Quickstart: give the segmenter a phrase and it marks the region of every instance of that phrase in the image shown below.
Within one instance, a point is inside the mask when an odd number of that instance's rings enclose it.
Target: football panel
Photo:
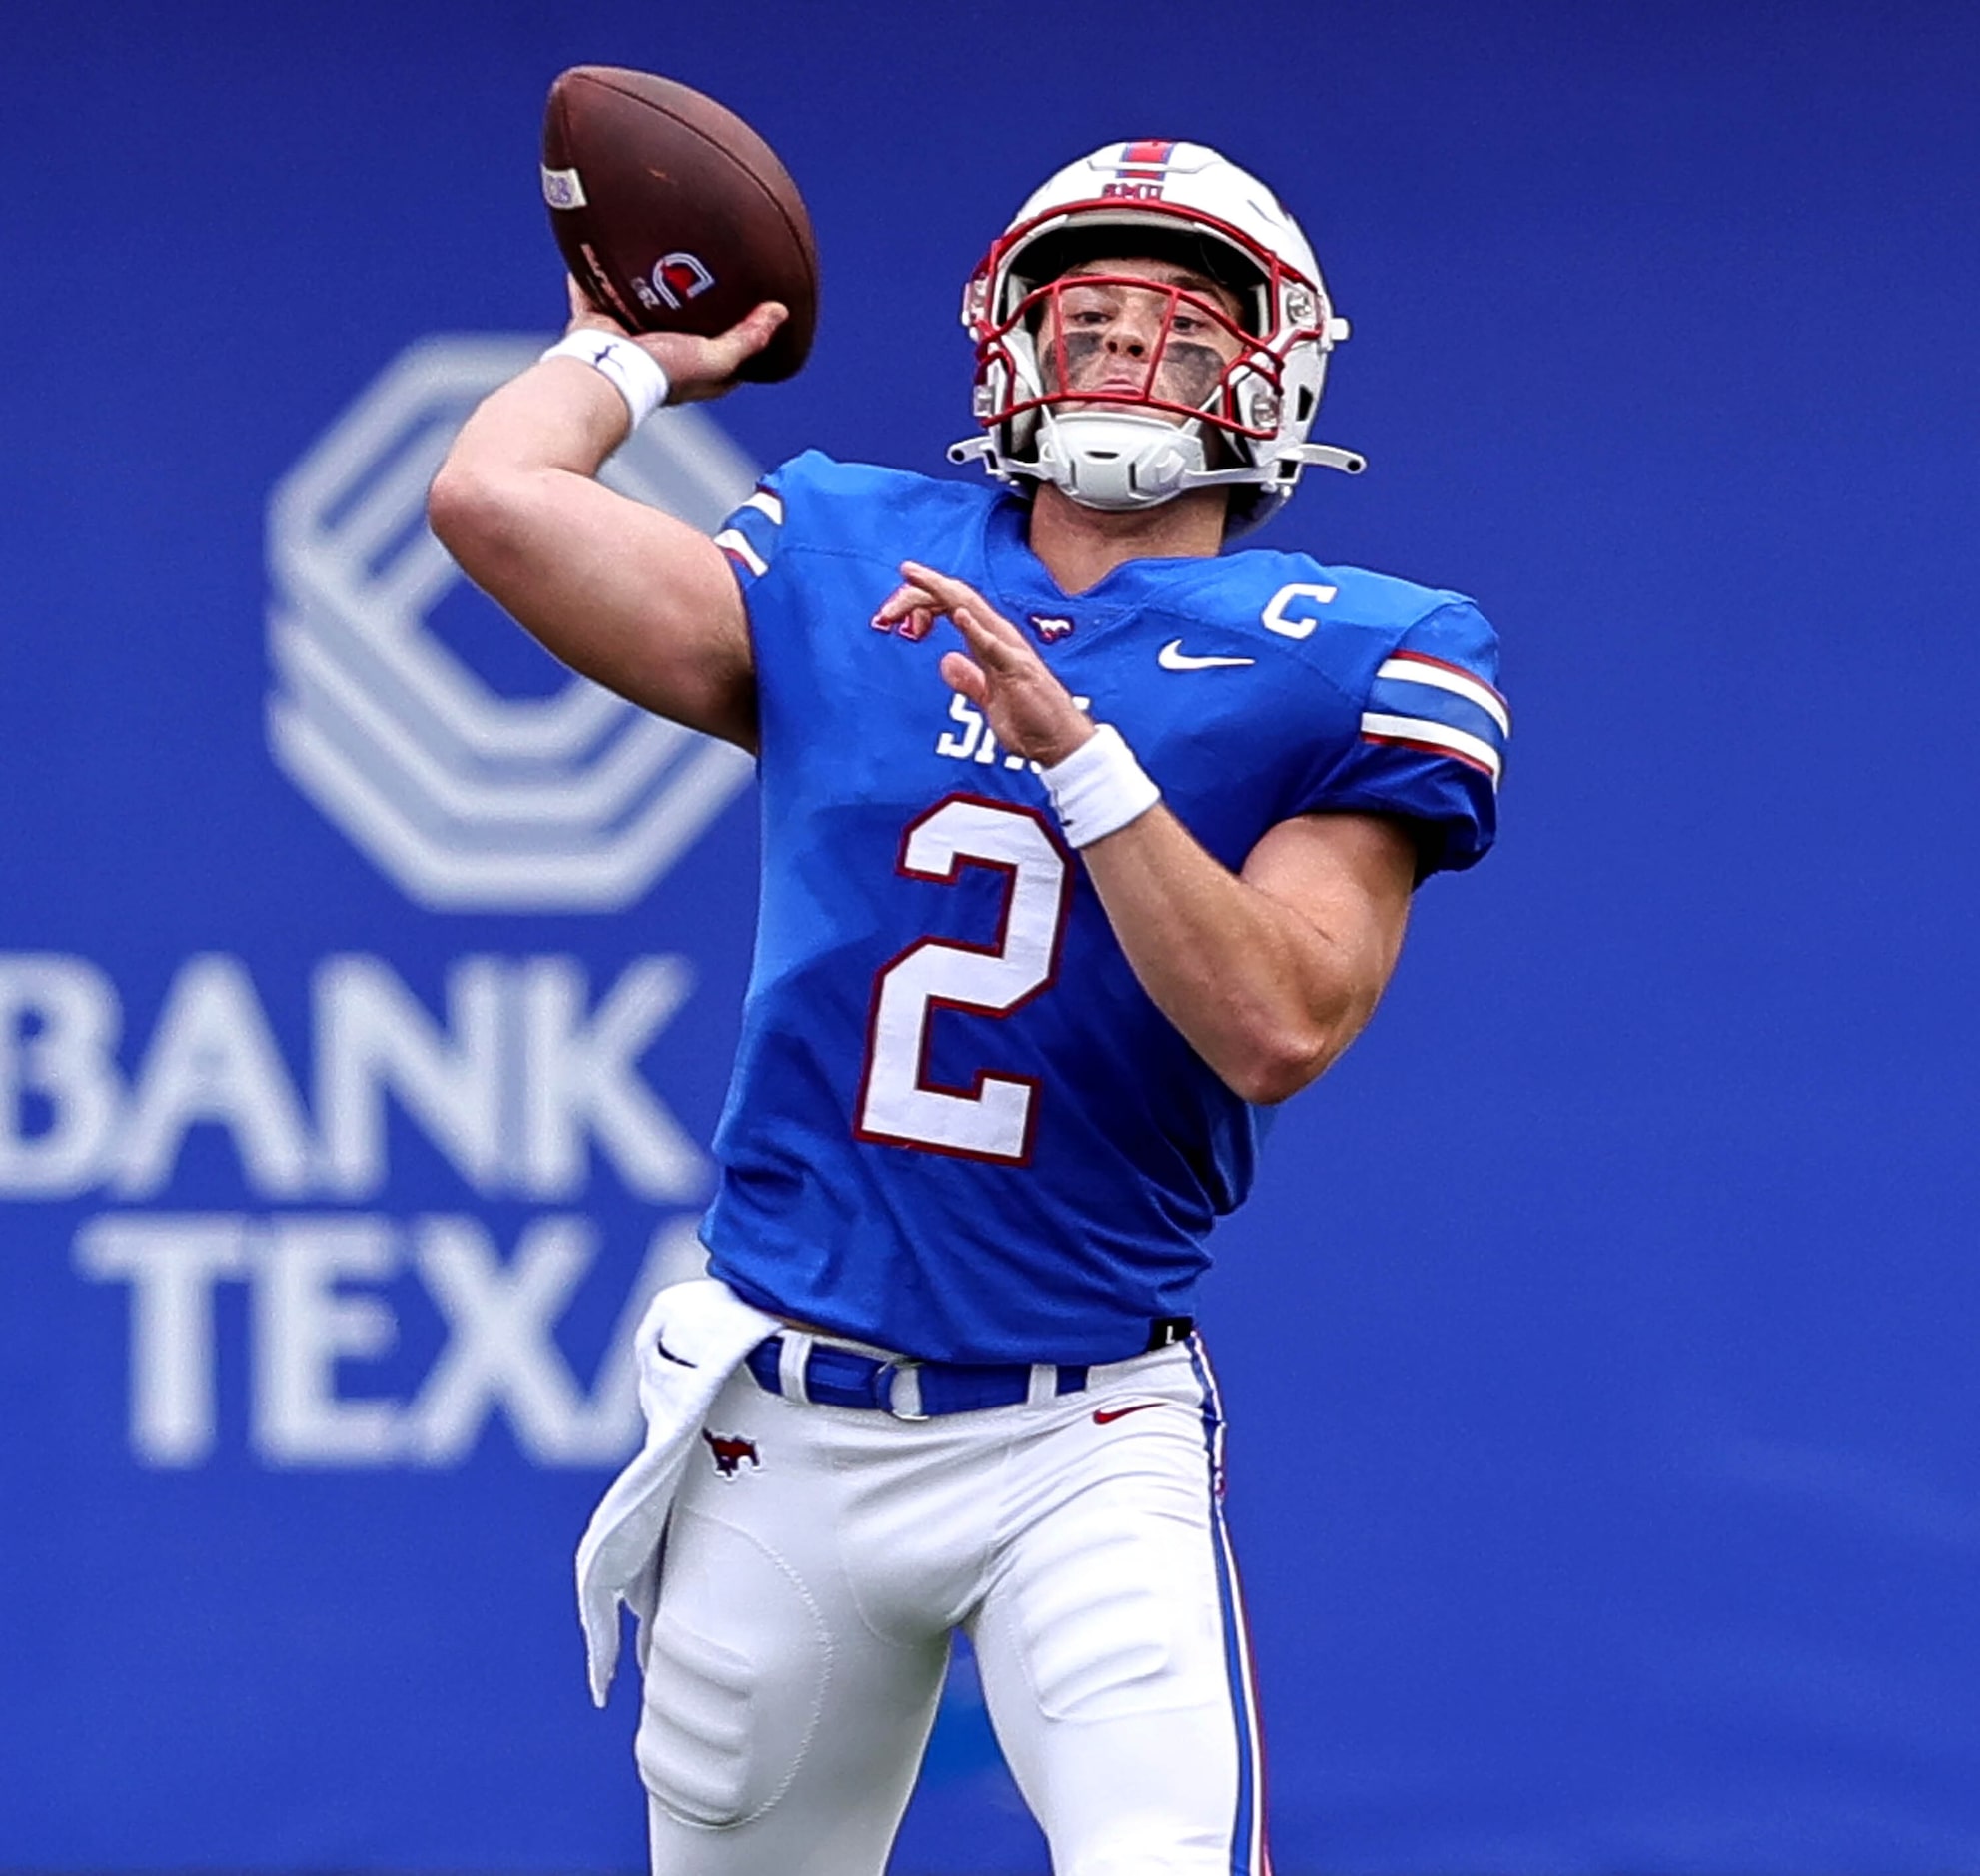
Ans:
[[[544,117],[545,172],[575,174],[575,189],[546,174],[552,226],[568,267],[599,303],[633,330],[717,334],[766,298],[784,301],[792,314],[768,348],[744,365],[741,376],[765,382],[789,377],[804,363],[816,326],[816,262],[807,218],[792,181],[762,139],[725,108],[672,81],[605,68],[573,68],[553,86]]]
[[[793,237],[815,272],[815,244],[808,213],[796,184],[774,150],[750,124],[717,101],[675,80],[619,68],[577,68],[596,84],[621,91],[704,136],[724,150],[738,166],[757,181],[776,204]]]

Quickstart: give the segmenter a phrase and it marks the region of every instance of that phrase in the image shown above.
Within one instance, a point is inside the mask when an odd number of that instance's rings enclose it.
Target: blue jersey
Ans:
[[[1028,548],[1026,503],[996,488],[836,463],[810,452],[780,469],[719,534],[746,592],[758,688],[763,867],[757,946],[733,1084],[716,1142],[720,1190],[703,1227],[713,1272],[758,1306],[925,1360],[1095,1363],[1141,1353],[1160,1321],[1189,1315],[1210,1227],[1243,1200],[1254,1176],[1261,1116],[1217,1077],[1141,989],[1029,763],[1002,750],[981,715],[938,676],[951,628],[920,645],[869,626],[911,558],[970,582],[1023,631],[1094,718],[1117,726],[1180,820],[1212,855],[1235,871],[1274,824],[1312,810],[1382,812],[1412,821],[1425,871],[1470,866],[1489,845],[1505,725],[1492,631],[1466,597],[1278,551],[1132,561],[1070,598]]]

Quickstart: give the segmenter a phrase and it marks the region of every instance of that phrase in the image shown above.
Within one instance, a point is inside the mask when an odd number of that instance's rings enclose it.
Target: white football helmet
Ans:
[[[1309,463],[1358,472],[1367,465],[1358,454],[1306,441],[1322,392],[1328,352],[1348,337],[1348,323],[1334,314],[1312,250],[1300,229],[1264,185],[1205,145],[1148,140],[1111,144],[1060,171],[1026,202],[980,264],[965,291],[961,320],[978,347],[972,408],[986,435],[952,446],[952,461],[980,460],[992,477],[1048,479],[1084,505],[1117,511],[1151,506],[1194,486],[1231,485],[1231,531],[1257,525],[1283,505]],[[1186,288],[1172,286],[1139,385],[1075,392],[1066,388],[1065,322],[1055,316],[1067,268],[1080,267],[1083,287],[1109,283],[1091,264],[1145,258],[1179,263],[1233,293],[1242,309],[1239,318]],[[1212,320],[1239,348],[1200,403],[1182,404],[1155,396],[1155,381],[1180,307]],[[1039,335],[1049,310],[1061,350],[1052,371],[1040,356]]]

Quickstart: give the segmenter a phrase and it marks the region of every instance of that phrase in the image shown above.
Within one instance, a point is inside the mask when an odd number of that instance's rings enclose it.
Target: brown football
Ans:
[[[676,331],[711,336],[731,327],[763,300],[782,301],[790,315],[768,346],[744,364],[739,376],[762,383],[787,379],[801,368],[811,348],[817,313],[817,257],[808,214],[794,182],[767,143],[734,113],[685,85],[657,76],[605,66],[578,66],[561,73],[550,89],[544,119],[542,183],[557,244],[572,275],[599,306],[636,332]]]

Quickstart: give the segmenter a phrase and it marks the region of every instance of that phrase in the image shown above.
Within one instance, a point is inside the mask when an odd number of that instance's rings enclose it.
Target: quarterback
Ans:
[[[577,299],[568,336],[471,417],[431,492],[432,525],[469,573],[562,660],[650,710],[751,750],[760,767],[763,864],[756,954],[704,1232],[710,1277],[655,1299],[638,1350],[652,1436],[587,1533],[581,1580],[604,1585],[606,1675],[622,1596],[638,1612],[645,1693],[637,1747],[657,1876],[879,1876],[915,1778],[955,1630],[972,1638],[998,1739],[1062,1876],[1199,1876],[1268,1870],[1259,1722],[1221,1495],[1222,1413],[1191,1301],[1213,1224],[1247,1196],[1267,1108],[1320,1076],[1367,1023],[1396,963],[1415,886],[1487,850],[1507,724],[1490,627],[1463,595],[1229,540],[1278,510],[1310,465],[1358,469],[1359,458],[1307,441],[1340,321],[1304,235],[1262,184],[1202,145],[1113,144],[1055,174],[996,241],[965,292],[979,435],[950,454],[989,472],[963,481],[800,455],[773,473],[713,539],[600,486],[598,467],[657,403],[719,396],[782,316],[766,305],[722,337],[632,336]]]

